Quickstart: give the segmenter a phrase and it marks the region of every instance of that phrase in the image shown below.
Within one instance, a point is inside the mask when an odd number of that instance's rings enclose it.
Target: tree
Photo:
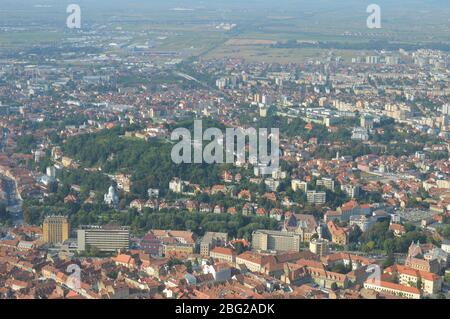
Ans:
[[[395,259],[392,253],[390,253],[387,257],[385,261],[384,261],[382,265],[384,269],[385,268],[392,266],[395,262]]]

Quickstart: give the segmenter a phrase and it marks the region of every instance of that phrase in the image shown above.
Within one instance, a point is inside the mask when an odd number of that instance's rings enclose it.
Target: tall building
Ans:
[[[368,115],[363,115],[360,119],[360,126],[366,129],[371,130],[372,130],[374,125],[374,121],[373,117],[372,117]]]
[[[306,182],[297,179],[293,179],[291,182],[291,187],[294,192],[298,190],[301,190],[306,193],[307,191],[307,186],[308,186]]]
[[[49,216],[44,219],[43,226],[43,241],[50,244],[61,243],[65,241],[69,239],[69,223],[66,217],[62,216]]]
[[[302,242],[301,234],[295,232],[283,231],[258,230],[253,232],[252,237],[252,244],[253,248],[257,250],[268,251],[293,251],[297,252],[300,251],[301,242]]]
[[[335,185],[334,180],[330,178],[323,178],[316,181],[316,186],[323,186],[327,189],[334,191]]]
[[[307,191],[307,202],[311,204],[321,205],[326,203],[326,193],[324,192],[311,191]]]
[[[122,249],[128,249],[130,241],[130,231],[128,227],[100,226],[83,226],[77,230],[78,251],[84,251],[90,247],[95,247],[101,251],[112,252]]]
[[[328,240],[320,238],[318,239],[315,238],[311,240],[309,244],[309,250],[313,253],[318,255],[321,257],[327,255],[329,252],[329,244]]]

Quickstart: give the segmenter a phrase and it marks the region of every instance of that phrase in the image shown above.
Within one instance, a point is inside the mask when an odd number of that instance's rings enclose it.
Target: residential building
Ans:
[[[313,238],[309,243],[309,250],[313,253],[320,256],[321,257],[329,254],[329,243],[327,239],[320,238]]]
[[[83,226],[79,229],[77,231],[78,251],[84,251],[91,247],[95,247],[101,251],[109,252],[113,252],[122,249],[128,249],[130,241],[130,229],[127,227],[119,227],[108,225],[103,226]]]
[[[67,217],[61,216],[49,216],[44,219],[43,226],[43,242],[51,244],[62,243],[67,240],[68,240],[69,236],[69,223]]]
[[[253,232],[252,237],[252,245],[255,250],[268,251],[300,251],[301,244],[302,240],[301,235],[295,232],[284,231],[262,230],[258,230]]]
[[[221,247],[215,247],[210,251],[210,255],[209,255],[211,258],[216,259],[222,262],[225,262],[229,264],[234,264],[236,260],[236,256],[234,252],[231,248]]]

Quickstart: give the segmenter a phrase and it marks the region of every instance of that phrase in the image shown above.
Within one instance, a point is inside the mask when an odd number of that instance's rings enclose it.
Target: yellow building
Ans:
[[[49,216],[44,219],[43,225],[43,241],[52,244],[57,243],[61,243],[65,241],[69,238],[69,224],[67,218],[63,216]]]

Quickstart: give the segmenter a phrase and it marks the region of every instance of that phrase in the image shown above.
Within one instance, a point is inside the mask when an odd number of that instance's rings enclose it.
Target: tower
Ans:
[[[66,217],[62,216],[49,216],[44,219],[43,225],[43,241],[50,244],[61,243],[65,242],[69,237],[69,223]]]

